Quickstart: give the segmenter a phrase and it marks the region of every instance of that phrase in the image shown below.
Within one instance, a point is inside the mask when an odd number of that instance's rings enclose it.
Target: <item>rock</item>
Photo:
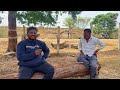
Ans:
[[[69,45],[71,46],[69,47],[76,49],[78,49],[78,44],[74,43],[73,43]]]
[[[60,42],[60,49],[63,49],[69,47],[69,43],[68,45],[67,41],[63,41],[65,42]],[[51,45],[54,49],[57,49],[57,43],[56,42],[52,42]]]

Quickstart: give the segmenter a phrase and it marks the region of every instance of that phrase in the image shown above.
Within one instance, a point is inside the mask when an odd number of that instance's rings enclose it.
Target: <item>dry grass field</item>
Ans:
[[[100,71],[99,78],[102,79],[120,79],[120,68],[119,70],[120,64],[120,50],[118,50],[118,40],[116,39],[102,39],[102,40],[106,45],[106,47],[99,52],[98,55],[98,60],[100,63],[102,67]],[[69,48],[60,49],[60,53],[58,56],[56,53],[56,49],[55,49],[51,46],[51,42],[56,42],[56,34],[52,34],[51,31],[56,32],[57,32],[57,29],[55,28],[49,28],[51,29],[45,28],[38,28],[38,33],[40,33],[40,37],[38,37],[38,39],[44,41],[50,49],[50,57],[48,58],[48,62],[55,65],[57,67],[66,67],[66,65],[72,65],[72,63],[77,62],[76,59],[77,56],[79,52],[77,49],[72,48],[68,47]],[[0,75],[5,75],[14,73],[18,73],[18,68],[17,61],[16,57],[3,57],[3,56],[6,52],[6,51],[8,44],[8,38],[7,40],[8,35],[8,31],[7,27],[0,27]],[[72,35],[71,38],[73,39],[66,39],[68,38],[67,33],[64,33],[60,35],[61,39],[60,41],[62,42],[67,41],[67,43],[72,44],[77,44],[79,41],[78,37],[79,39],[82,35],[84,33],[80,30],[74,30]],[[23,35],[23,28],[21,27],[17,27],[18,43],[21,39],[21,35]],[[88,79],[89,77],[87,76],[85,77],[70,77],[67,79]],[[63,28],[62,30],[61,28],[61,32],[65,30],[68,30]],[[117,36],[117,34],[113,34],[113,36]],[[100,35],[96,36],[99,37],[100,37]]]
[[[118,40],[116,39],[102,39],[102,40],[106,45],[106,47],[98,53],[98,59],[102,67],[100,71],[99,78],[102,79],[120,79],[120,68],[119,70],[120,64],[120,50],[118,50]],[[56,64],[56,67],[65,67],[67,63],[68,64],[73,64],[71,63],[76,62],[76,58],[79,52],[77,49],[71,48],[65,48],[60,50],[60,54],[58,55],[56,54],[56,50],[51,46],[51,42],[55,42],[57,40],[55,39],[41,39],[39,40],[45,41],[48,46],[50,49],[50,57],[48,58],[48,62],[52,64]],[[18,68],[17,61],[16,57],[12,58],[6,58],[1,56],[5,53],[5,52],[7,48],[8,40],[7,38],[0,38],[0,75],[4,75],[13,73],[17,73],[18,72]],[[78,43],[79,39],[61,39],[61,41],[68,41],[68,43]],[[69,77],[71,78],[67,78],[70,79],[87,79],[90,77]]]

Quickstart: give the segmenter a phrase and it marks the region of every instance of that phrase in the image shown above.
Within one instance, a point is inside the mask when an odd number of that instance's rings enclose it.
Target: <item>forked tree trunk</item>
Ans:
[[[7,52],[16,52],[17,38],[16,25],[16,19],[15,12],[17,11],[9,11],[8,14],[8,47]]]

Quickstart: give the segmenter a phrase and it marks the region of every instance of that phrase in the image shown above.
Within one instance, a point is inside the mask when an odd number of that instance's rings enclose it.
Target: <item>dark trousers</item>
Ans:
[[[95,79],[96,78],[96,74],[97,64],[97,59],[95,55],[91,56],[91,57],[87,55],[81,55],[77,57],[77,61],[79,62],[83,62],[83,64],[84,64],[86,68],[90,70],[90,77],[91,79]]]
[[[17,78],[22,79],[31,79],[31,78],[35,72],[40,72],[44,73],[44,75],[43,79],[52,79],[54,74],[54,70],[53,66],[46,62],[45,62],[39,66],[32,68],[26,67],[22,67],[24,66],[19,67],[19,77]]]

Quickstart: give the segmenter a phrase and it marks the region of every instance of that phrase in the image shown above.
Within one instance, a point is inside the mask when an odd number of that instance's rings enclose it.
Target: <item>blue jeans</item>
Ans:
[[[48,63],[45,61],[44,63],[39,66],[33,68],[27,67],[22,67],[24,66],[19,67],[19,74],[18,78],[21,79],[31,79],[31,78],[35,72],[40,72],[44,73],[44,75],[43,79],[52,79],[54,74],[54,70],[53,66]]]
[[[90,70],[90,77],[91,79],[95,79],[96,75],[97,63],[97,57],[94,55],[90,57],[91,56],[85,55],[81,55],[77,57],[77,61],[79,62],[83,62],[83,64],[84,64],[86,68]]]

